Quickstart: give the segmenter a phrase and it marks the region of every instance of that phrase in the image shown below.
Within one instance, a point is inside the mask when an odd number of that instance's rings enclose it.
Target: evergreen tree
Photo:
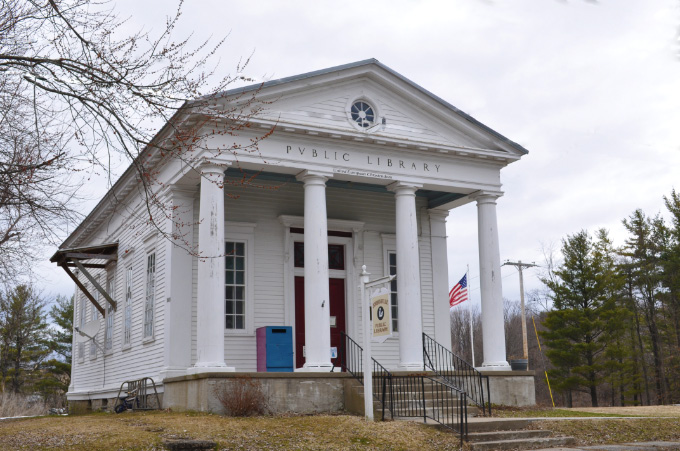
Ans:
[[[45,303],[31,286],[20,285],[0,296],[0,374],[2,375],[3,391],[7,382],[11,391],[16,393],[20,392],[26,383],[30,385],[40,365],[50,353],[48,330],[45,312]]]
[[[622,280],[614,261],[614,250],[605,230],[598,230],[595,243],[586,230],[570,236],[563,240],[562,253],[565,261],[549,277],[542,279],[552,294],[553,308],[547,315],[544,324],[547,329],[544,333],[548,349],[547,354],[555,368],[551,372],[557,389],[567,393],[567,403],[571,405],[571,390],[589,391],[593,407],[598,405],[598,387],[607,379],[613,368],[618,368],[621,350],[614,345],[621,339],[627,312],[616,304],[616,294],[622,285]]]
[[[654,383],[658,405],[665,403],[665,385],[661,335],[659,326],[660,314],[663,272],[661,257],[664,248],[662,239],[663,233],[661,228],[663,223],[659,216],[653,218],[647,217],[643,211],[638,209],[628,218],[623,220],[623,224],[630,234],[622,254],[630,259],[631,275],[633,282],[633,293],[642,313],[647,330],[652,353],[654,374]]]
[[[55,406],[61,406],[65,404],[65,395],[68,390],[71,376],[71,363],[73,331],[74,297],[69,298],[58,295],[49,313],[51,319],[57,327],[52,330],[49,343],[53,358],[45,362],[41,369],[41,376],[36,383],[36,389],[41,395],[47,404]]]
[[[680,372],[680,195],[673,189],[669,196],[664,196],[665,204],[671,216],[670,226],[664,225],[664,244],[661,254],[662,280],[663,291],[660,296],[665,311],[667,320],[664,329],[666,329],[668,353],[670,357],[667,367],[667,377],[671,399],[670,403],[677,403],[680,398],[680,381],[677,376]]]
[[[73,334],[74,297],[69,298],[64,296],[58,296],[50,310],[50,316],[59,329],[54,332],[51,342],[53,351],[57,353],[59,357],[63,362],[68,363],[70,368],[71,358]]]

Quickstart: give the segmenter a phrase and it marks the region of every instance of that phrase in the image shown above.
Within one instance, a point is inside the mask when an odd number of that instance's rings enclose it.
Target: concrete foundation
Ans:
[[[266,373],[206,373],[169,378],[164,380],[163,407],[175,410],[190,410],[220,413],[224,413],[224,408],[218,400],[215,393],[239,382],[239,378],[247,377],[259,384],[267,402],[268,409],[272,414],[289,413],[306,414],[340,412],[344,411],[345,382],[352,377],[346,373]]]
[[[162,407],[180,411],[187,410],[224,413],[224,409],[215,394],[221,390],[229,390],[245,376],[260,386],[266,400],[268,409],[272,414],[291,413],[304,414],[346,412],[363,415],[364,411],[362,388],[358,381],[347,373],[317,373],[305,372],[283,373],[204,373],[166,378],[159,390]],[[483,371],[483,375],[488,376],[492,403],[497,405],[524,406],[535,405],[534,371]],[[101,410],[112,410],[116,399],[104,395],[100,397],[93,395],[87,400],[69,400],[69,404],[73,412],[87,412]],[[380,412],[374,413],[378,419]],[[373,408],[379,408],[376,402]]]
[[[483,376],[489,376],[489,384],[492,404],[514,406],[531,406],[536,404],[535,393],[535,371],[482,371]]]

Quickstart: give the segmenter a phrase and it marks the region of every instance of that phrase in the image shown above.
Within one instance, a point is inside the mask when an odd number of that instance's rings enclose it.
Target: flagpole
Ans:
[[[469,306],[470,307],[469,312],[470,334],[471,346],[472,366],[475,367],[474,343],[473,323],[472,316],[472,306],[470,301]],[[468,263],[466,273],[468,284],[468,294],[469,292],[469,265]]]

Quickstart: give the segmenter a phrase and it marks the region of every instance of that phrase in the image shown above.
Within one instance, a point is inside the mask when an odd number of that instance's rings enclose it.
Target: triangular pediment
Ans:
[[[453,106],[375,60],[368,60],[360,62],[267,82],[262,85],[237,89],[224,94],[237,94],[245,91],[258,89],[257,98],[266,102],[266,108],[257,117],[277,123],[279,128],[294,127],[308,128],[312,134],[320,130],[355,134],[360,141],[363,137],[374,140],[387,139],[404,141],[414,145],[456,147],[475,150],[497,151],[516,156],[528,153],[525,149],[482,124]],[[371,107],[374,117],[370,126],[360,127],[351,115],[352,107],[357,101],[363,101]]]

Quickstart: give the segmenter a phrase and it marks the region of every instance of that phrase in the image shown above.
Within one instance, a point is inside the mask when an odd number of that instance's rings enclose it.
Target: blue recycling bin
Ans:
[[[256,329],[257,352],[257,372],[294,372],[292,326],[267,326]]]

